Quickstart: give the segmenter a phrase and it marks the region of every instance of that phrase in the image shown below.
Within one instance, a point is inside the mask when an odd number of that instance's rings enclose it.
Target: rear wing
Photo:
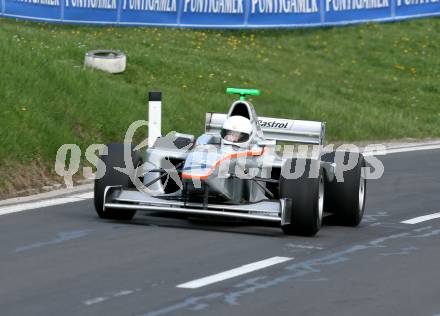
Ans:
[[[312,121],[281,119],[265,117],[257,117],[265,139],[297,143],[307,144],[324,145],[325,135],[325,123],[322,122]],[[223,123],[227,118],[227,114],[217,113],[206,113],[205,129],[206,133],[220,133]]]

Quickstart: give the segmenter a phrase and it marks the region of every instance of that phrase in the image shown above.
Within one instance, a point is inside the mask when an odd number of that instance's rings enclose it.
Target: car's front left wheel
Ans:
[[[290,159],[285,161],[280,179],[280,198],[289,198],[293,203],[289,203],[291,208],[290,213],[291,214],[290,223],[282,226],[283,233],[306,236],[313,236],[318,232],[322,224],[324,196],[324,173],[320,165],[319,161],[311,159]],[[291,177],[287,175],[287,172],[293,173],[303,163],[305,164],[304,173],[298,177]]]

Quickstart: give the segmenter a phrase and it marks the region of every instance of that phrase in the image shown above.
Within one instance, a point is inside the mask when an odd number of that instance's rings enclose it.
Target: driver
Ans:
[[[250,139],[253,129],[250,120],[242,116],[234,116],[227,118],[222,127],[221,134],[222,139],[225,144],[233,145],[241,147],[246,147]]]

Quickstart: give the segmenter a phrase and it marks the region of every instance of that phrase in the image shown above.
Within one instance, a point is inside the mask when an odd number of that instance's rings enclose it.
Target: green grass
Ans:
[[[263,94],[253,100],[259,115],[327,121],[328,141],[345,141],[440,137],[440,19],[434,18],[387,24],[373,24],[337,28],[294,30],[219,31],[142,28],[112,28],[54,25],[0,19],[0,172],[7,173],[11,165],[25,166],[32,162],[51,167],[57,150],[63,143],[75,143],[84,148],[93,143],[104,143],[121,140],[129,124],[136,119],[146,119],[148,90],[161,90],[164,95],[163,119],[164,131],[174,130],[196,134],[202,132],[205,111],[225,112],[233,98],[225,94],[226,87],[260,88]],[[128,69],[123,75],[111,75],[82,68],[84,52],[98,48],[118,49],[128,54]]]

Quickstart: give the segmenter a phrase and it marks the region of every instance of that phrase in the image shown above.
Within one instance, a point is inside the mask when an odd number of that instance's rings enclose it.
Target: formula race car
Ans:
[[[330,214],[342,225],[357,226],[363,217],[365,203],[366,181],[363,172],[365,165],[364,157],[359,152],[349,151],[323,152],[325,124],[321,122],[261,117],[256,115],[253,105],[246,99],[248,95],[260,95],[260,90],[227,88],[227,93],[240,95],[240,99],[232,103],[227,114],[206,113],[205,133],[198,137],[174,132],[162,137],[160,132],[161,92],[150,92],[148,148],[140,152],[133,144],[109,144],[107,155],[100,156],[98,167],[106,167],[105,176],[95,180],[94,201],[96,212],[102,219],[131,220],[137,211],[145,211],[157,214],[164,213],[181,218],[204,218],[242,220],[280,226],[285,233],[309,236],[315,235],[321,227],[323,217]]]

